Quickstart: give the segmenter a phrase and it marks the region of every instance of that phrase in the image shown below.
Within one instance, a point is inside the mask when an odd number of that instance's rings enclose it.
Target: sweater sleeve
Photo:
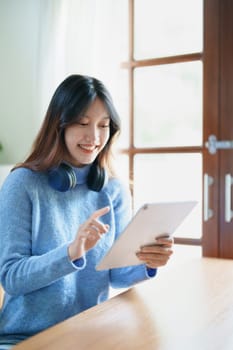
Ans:
[[[8,176],[2,187],[0,193],[0,240],[1,244],[0,265],[0,280],[3,287],[9,294],[14,295],[25,294],[44,287],[54,282],[60,278],[72,272],[82,269],[85,265],[80,267],[76,266],[69,260],[68,253],[68,243],[62,245],[44,254],[36,256],[32,254],[31,229],[32,211],[33,209],[26,185],[27,181],[21,180],[19,175],[26,174],[15,171]]]
[[[146,268],[145,264],[140,264],[140,265],[121,268],[115,268],[110,270],[110,283],[113,288],[127,288],[132,286],[135,284],[155,276],[158,270],[154,269],[153,273]],[[130,192],[124,184],[119,185],[120,190],[114,201],[115,228],[116,231],[115,238],[116,240],[126,227],[132,216],[132,210],[131,197]]]

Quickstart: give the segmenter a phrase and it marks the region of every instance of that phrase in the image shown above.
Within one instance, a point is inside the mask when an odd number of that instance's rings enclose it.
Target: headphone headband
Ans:
[[[63,163],[58,167],[49,171],[48,177],[48,181],[51,187],[60,192],[65,192],[73,188],[77,185],[77,179],[75,170],[70,166],[64,163]],[[106,171],[94,162],[91,166],[89,172],[87,176],[87,185],[89,189],[98,192],[103,188],[107,180]]]

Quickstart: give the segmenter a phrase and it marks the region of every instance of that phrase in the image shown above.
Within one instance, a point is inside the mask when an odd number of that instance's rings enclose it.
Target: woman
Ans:
[[[130,195],[128,189],[115,177],[111,164],[111,148],[120,130],[120,121],[109,94],[105,87],[99,80],[87,76],[73,75],[63,81],[54,93],[44,121],[36,139],[31,153],[25,162],[16,166],[6,179],[0,192],[0,237],[2,246],[0,260],[0,271],[1,283],[5,291],[4,303],[0,315],[0,349],[5,349],[33,335],[107,299],[110,286],[118,288],[125,288],[155,276],[157,267],[166,264],[171,254],[172,239],[167,238],[156,242],[160,244],[142,248],[138,254],[141,264],[137,266],[100,271],[96,271],[95,267],[109,249],[130,220],[131,214]]]

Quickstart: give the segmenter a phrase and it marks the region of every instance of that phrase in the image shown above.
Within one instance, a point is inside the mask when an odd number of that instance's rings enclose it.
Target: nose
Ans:
[[[100,139],[99,130],[96,126],[90,126],[90,127],[86,129],[85,137],[85,141],[88,142],[97,144],[98,143]]]

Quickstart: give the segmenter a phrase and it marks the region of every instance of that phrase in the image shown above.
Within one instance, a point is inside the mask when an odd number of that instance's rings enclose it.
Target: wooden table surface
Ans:
[[[161,268],[156,278],[142,283],[122,293],[103,303],[65,321],[21,343],[14,347],[15,350],[75,350],[120,350],[124,349],[163,350],[233,350],[233,260],[228,260],[205,258],[196,258],[187,263],[174,266]]]

